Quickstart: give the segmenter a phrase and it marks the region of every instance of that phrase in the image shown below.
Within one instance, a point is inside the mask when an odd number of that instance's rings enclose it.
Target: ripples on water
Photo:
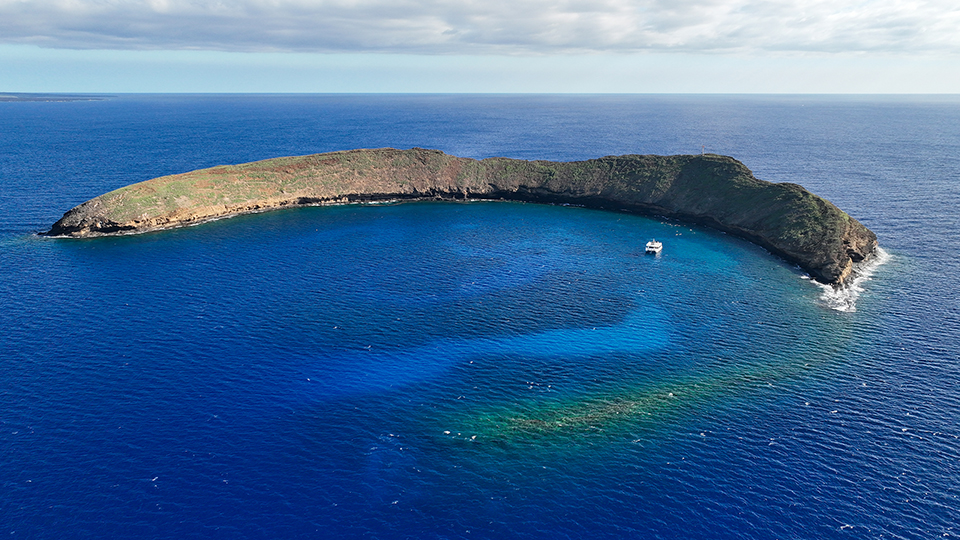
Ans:
[[[918,257],[909,247],[923,241],[923,226],[902,237],[892,222],[948,220],[953,187],[945,185],[925,214],[901,198],[896,216],[884,214],[886,192],[895,193],[911,169],[874,167],[862,134],[886,134],[870,120],[893,114],[903,139],[924,140],[917,123],[957,112],[940,104],[913,104],[913,118],[895,104],[794,98],[255,97],[165,97],[64,104],[2,104],[12,151],[2,154],[3,214],[0,241],[0,370],[0,529],[14,537],[431,537],[708,538],[919,537],[957,535],[960,435],[956,299],[947,231],[932,233],[942,244]],[[133,180],[130,171],[146,176],[275,155],[366,146],[439,147],[452,153],[570,159],[633,151],[680,153],[687,137],[743,159],[762,179],[799,181],[864,219],[888,250],[842,294],[804,280],[802,272],[737,238],[671,221],[572,208],[505,203],[418,204],[308,208],[235,218],[163,233],[77,242],[31,236],[75,203]],[[855,142],[823,128],[828,117],[862,124]],[[916,175],[956,178],[950,160]],[[652,236],[665,241],[661,257],[645,256],[642,247]],[[839,171],[856,200],[828,180]],[[583,132],[596,133],[582,148],[567,138]]]

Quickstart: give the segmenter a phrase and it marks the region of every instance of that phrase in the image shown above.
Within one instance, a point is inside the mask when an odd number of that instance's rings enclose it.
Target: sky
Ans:
[[[953,0],[214,0],[0,0],[0,92],[424,92],[695,93],[960,93],[960,4]]]

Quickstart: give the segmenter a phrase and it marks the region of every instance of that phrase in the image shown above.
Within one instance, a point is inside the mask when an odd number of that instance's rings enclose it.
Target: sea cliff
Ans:
[[[145,232],[182,226],[228,216],[294,206],[390,200],[457,199],[496,199],[548,203],[563,203],[673,217],[710,226],[743,237],[804,268],[818,281],[841,285],[858,263],[872,256],[878,244],[874,233],[831,203],[792,183],[772,183],[757,179],[743,164],[733,158],[711,154],[687,156],[624,155],[576,162],[527,161],[503,158],[476,160],[447,155],[439,151],[416,148],[408,150],[384,149],[355,150],[295,157],[284,157],[237,165],[220,166],[140,182],[96,197],[68,211],[45,235],[79,238]]]

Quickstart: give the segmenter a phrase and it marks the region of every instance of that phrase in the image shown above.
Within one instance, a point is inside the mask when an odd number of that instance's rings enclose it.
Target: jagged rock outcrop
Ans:
[[[491,158],[479,161],[423,149],[398,150],[389,148],[337,152],[215,167],[141,182],[101,195],[68,211],[46,234],[53,236],[82,237],[137,233],[188,225],[221,217],[293,206],[404,199],[501,199],[548,203],[566,203],[668,216],[703,224],[741,236],[804,268],[821,282],[841,284],[856,264],[871,256],[878,246],[875,234],[829,202],[795,184],[766,182],[755,178],[749,169],[733,158],[716,155],[672,156],[624,155],[568,163]]]

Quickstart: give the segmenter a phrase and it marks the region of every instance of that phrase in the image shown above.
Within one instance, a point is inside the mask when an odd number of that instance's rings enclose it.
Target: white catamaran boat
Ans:
[[[646,245],[646,253],[659,254],[662,250],[663,247],[661,242],[654,240],[650,240]]]

